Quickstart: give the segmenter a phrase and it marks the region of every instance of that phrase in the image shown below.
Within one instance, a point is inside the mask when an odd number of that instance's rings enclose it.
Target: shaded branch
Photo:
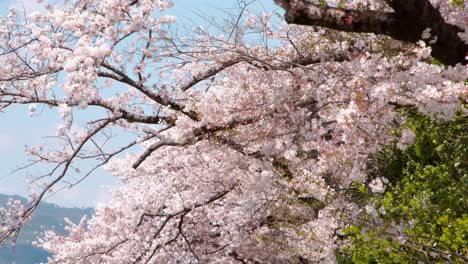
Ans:
[[[170,214],[162,215],[160,211],[156,214],[144,213],[141,218],[137,226],[140,226],[143,222],[144,217],[149,217],[151,218],[156,217],[165,216],[165,217],[160,226],[153,235],[153,240],[151,243],[150,248],[152,248],[154,242],[163,230],[170,220],[176,217],[181,217],[178,225],[180,234],[184,236],[184,240],[189,243],[186,239],[185,235],[182,233],[183,217],[192,211],[196,209],[210,204],[221,199],[233,190],[237,186],[232,186],[232,187],[222,191],[214,195],[204,202],[198,202],[189,207],[187,207]],[[161,245],[156,246],[147,260],[146,263],[148,263],[154,255],[157,250],[161,248]],[[141,262],[143,258],[147,251],[145,251],[132,263],[136,264]],[[191,253],[192,253],[196,256],[193,250],[190,248]],[[173,241],[171,238],[166,244]],[[163,210],[165,208],[161,208],[159,211]],[[176,238],[179,236],[177,234]]]
[[[115,68],[108,64],[104,63],[103,62],[102,66],[116,74],[116,75],[102,72],[98,72],[98,76],[103,77],[110,78],[115,80],[129,85],[133,87],[144,94],[149,98],[161,105],[170,107],[170,108],[183,114],[195,121],[199,121],[199,118],[195,112],[191,111],[185,111],[184,106],[177,103],[168,99],[164,98],[160,95],[154,92],[147,87],[138,83],[131,78],[123,72]]]
[[[417,241],[411,240],[407,240],[407,242],[412,244],[426,248],[434,252],[436,252],[440,254],[442,254],[449,257],[452,256],[453,256],[462,260],[466,263],[467,261],[468,263],[468,257],[464,256],[452,251],[445,251],[440,249],[433,246],[424,244]]]
[[[187,81],[180,86],[181,90],[185,91],[189,89],[198,83],[209,78],[230,67],[240,62],[242,60],[236,59],[232,59],[219,64],[211,68],[206,71],[194,75]]]
[[[136,160],[132,166],[135,170],[155,151],[160,148],[164,146],[184,146],[188,145],[193,144],[203,139],[207,136],[216,132],[224,130],[231,129],[239,125],[245,125],[253,123],[259,119],[257,118],[247,118],[245,119],[234,119],[229,122],[228,123],[214,126],[210,126],[206,125],[200,127],[193,130],[192,134],[183,140],[177,141],[170,139],[166,139],[160,136],[159,135],[160,141],[153,144],[142,153],[140,157]]]
[[[144,115],[133,113],[121,108],[117,108],[112,105],[104,100],[98,99],[91,99],[86,102],[87,105],[92,106],[101,107],[115,114],[118,113],[119,117],[126,120],[127,122],[131,123],[160,124],[162,120],[165,123],[172,124],[176,121],[170,117],[155,115],[157,116]],[[0,103],[12,105],[13,104],[31,104],[36,103],[45,104],[49,106],[57,107],[61,104],[65,104],[69,106],[79,106],[81,102],[66,100],[61,100],[44,98],[32,98],[25,95],[19,93],[15,93],[3,92],[0,91],[0,96],[10,97],[8,98],[0,98]]]
[[[389,0],[385,1],[394,9],[394,12],[385,12],[369,10],[362,11],[342,8],[337,8],[326,6],[320,6],[306,0],[275,0],[275,3],[282,7],[286,11],[285,18],[288,23],[293,24],[325,27],[341,31],[361,33],[372,33],[380,35],[386,35],[397,40],[415,43],[419,41],[424,30],[430,28],[433,36],[438,38],[435,44],[428,39],[423,41],[432,48],[432,56],[447,65],[454,65],[458,63],[467,64],[465,57],[468,55],[468,44],[464,43],[457,34],[463,31],[456,26],[446,23],[437,9],[427,0]]]

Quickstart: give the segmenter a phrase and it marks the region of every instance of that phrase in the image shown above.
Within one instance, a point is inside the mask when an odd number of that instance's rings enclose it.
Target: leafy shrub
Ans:
[[[407,114],[409,127],[416,135],[413,145],[404,150],[400,150],[394,145],[383,148],[380,152],[370,159],[369,170],[369,181],[376,177],[385,177],[389,181],[383,194],[374,194],[366,184],[354,183],[348,191],[348,197],[364,208],[354,224],[344,230],[345,237],[349,239],[350,244],[336,253],[338,263],[466,263],[468,259],[468,192],[467,188],[468,174],[468,119],[466,114],[458,113],[453,121],[435,122],[427,117],[410,110]]]

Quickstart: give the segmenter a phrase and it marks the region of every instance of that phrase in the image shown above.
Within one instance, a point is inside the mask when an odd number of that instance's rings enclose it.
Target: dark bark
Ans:
[[[464,43],[457,34],[463,30],[456,26],[446,23],[438,10],[427,0],[387,0],[387,2],[394,10],[394,12],[384,12],[368,10],[354,10],[324,6],[320,6],[306,0],[276,0],[274,1],[286,11],[285,16],[286,21],[291,24],[318,26],[325,27],[341,31],[361,33],[372,33],[380,35],[386,35],[397,40],[415,43],[419,41],[424,30],[430,27],[431,31],[431,38],[423,41],[432,48],[432,56],[447,65],[454,65],[458,63],[467,64],[467,60],[465,58],[468,54],[468,44]],[[437,35],[437,41],[431,44],[430,40]]]

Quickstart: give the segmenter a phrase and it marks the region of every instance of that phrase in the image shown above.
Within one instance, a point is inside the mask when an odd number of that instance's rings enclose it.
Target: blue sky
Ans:
[[[17,106],[4,113],[0,113],[0,193],[27,195],[26,179],[28,174],[35,173],[34,169],[24,170],[11,174],[13,170],[27,162],[27,158],[24,153],[25,145],[31,146],[43,142],[43,137],[56,134],[56,126],[60,123],[60,119],[56,111],[46,109],[39,115],[29,117],[27,107]],[[50,197],[47,201],[66,206],[92,206],[109,198],[109,188],[118,184],[117,180],[104,171],[99,170],[79,185],[69,190],[63,190]],[[176,7],[167,12],[176,16],[181,24],[188,21],[197,23],[202,21],[208,14],[216,18],[222,18],[225,12],[234,13],[238,8],[237,0],[174,0]],[[0,15],[5,16],[11,6],[24,6],[27,11],[37,10],[41,6],[34,0],[25,0],[21,1],[9,0],[0,0]],[[257,0],[257,7],[270,11],[277,9],[272,0]]]

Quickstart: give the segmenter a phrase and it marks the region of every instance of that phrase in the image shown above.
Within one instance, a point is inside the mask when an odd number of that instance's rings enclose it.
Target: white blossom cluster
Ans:
[[[56,130],[65,143],[55,150],[45,146],[27,148],[27,153],[42,163],[57,166],[49,176],[34,178],[34,185],[46,191],[63,180],[76,159],[95,159],[125,184],[114,191],[112,200],[98,208],[93,216],[77,224],[69,223],[67,236],[49,232],[38,243],[54,254],[48,263],[287,263],[304,259],[325,263],[334,263],[334,250],[340,243],[336,235],[357,210],[356,205],[345,201],[342,191],[353,181],[365,182],[367,157],[396,139],[392,133],[406,122],[396,109],[402,107],[414,108],[437,119],[450,119],[467,97],[467,65],[441,66],[430,63],[431,48],[423,43],[413,45],[370,34],[360,35],[306,27],[274,25],[271,13],[255,14],[249,11],[243,21],[246,32],[261,37],[260,42],[232,38],[232,34],[215,34],[198,27],[190,38],[171,38],[166,27],[176,19],[163,13],[174,4],[167,0],[70,1],[65,8],[48,7],[48,12],[31,14],[27,23],[20,24],[14,11],[0,21],[0,44],[27,50],[29,62],[13,51],[0,56],[5,67],[0,68],[0,104],[29,104],[29,113],[35,113],[39,103],[56,108],[63,121]],[[463,29],[467,28],[467,11],[441,1],[430,1],[439,6],[443,16]],[[24,208],[14,202],[0,213],[6,220],[0,227],[0,237],[23,220]],[[98,141],[112,130],[134,134],[134,142],[112,151]],[[90,116],[86,127],[79,127],[74,120],[74,109],[87,110],[88,106],[99,107],[105,115]],[[347,1],[347,7],[384,8],[384,1]],[[415,133],[403,128],[398,145],[402,150],[412,144]],[[387,182],[386,178],[376,178],[368,184],[373,193],[384,193]],[[365,209],[370,215],[378,215],[378,210],[369,204]],[[136,145],[143,146],[143,151],[135,150],[119,155]],[[430,38],[431,30],[425,30],[423,38]],[[9,33],[17,36],[9,40]]]

